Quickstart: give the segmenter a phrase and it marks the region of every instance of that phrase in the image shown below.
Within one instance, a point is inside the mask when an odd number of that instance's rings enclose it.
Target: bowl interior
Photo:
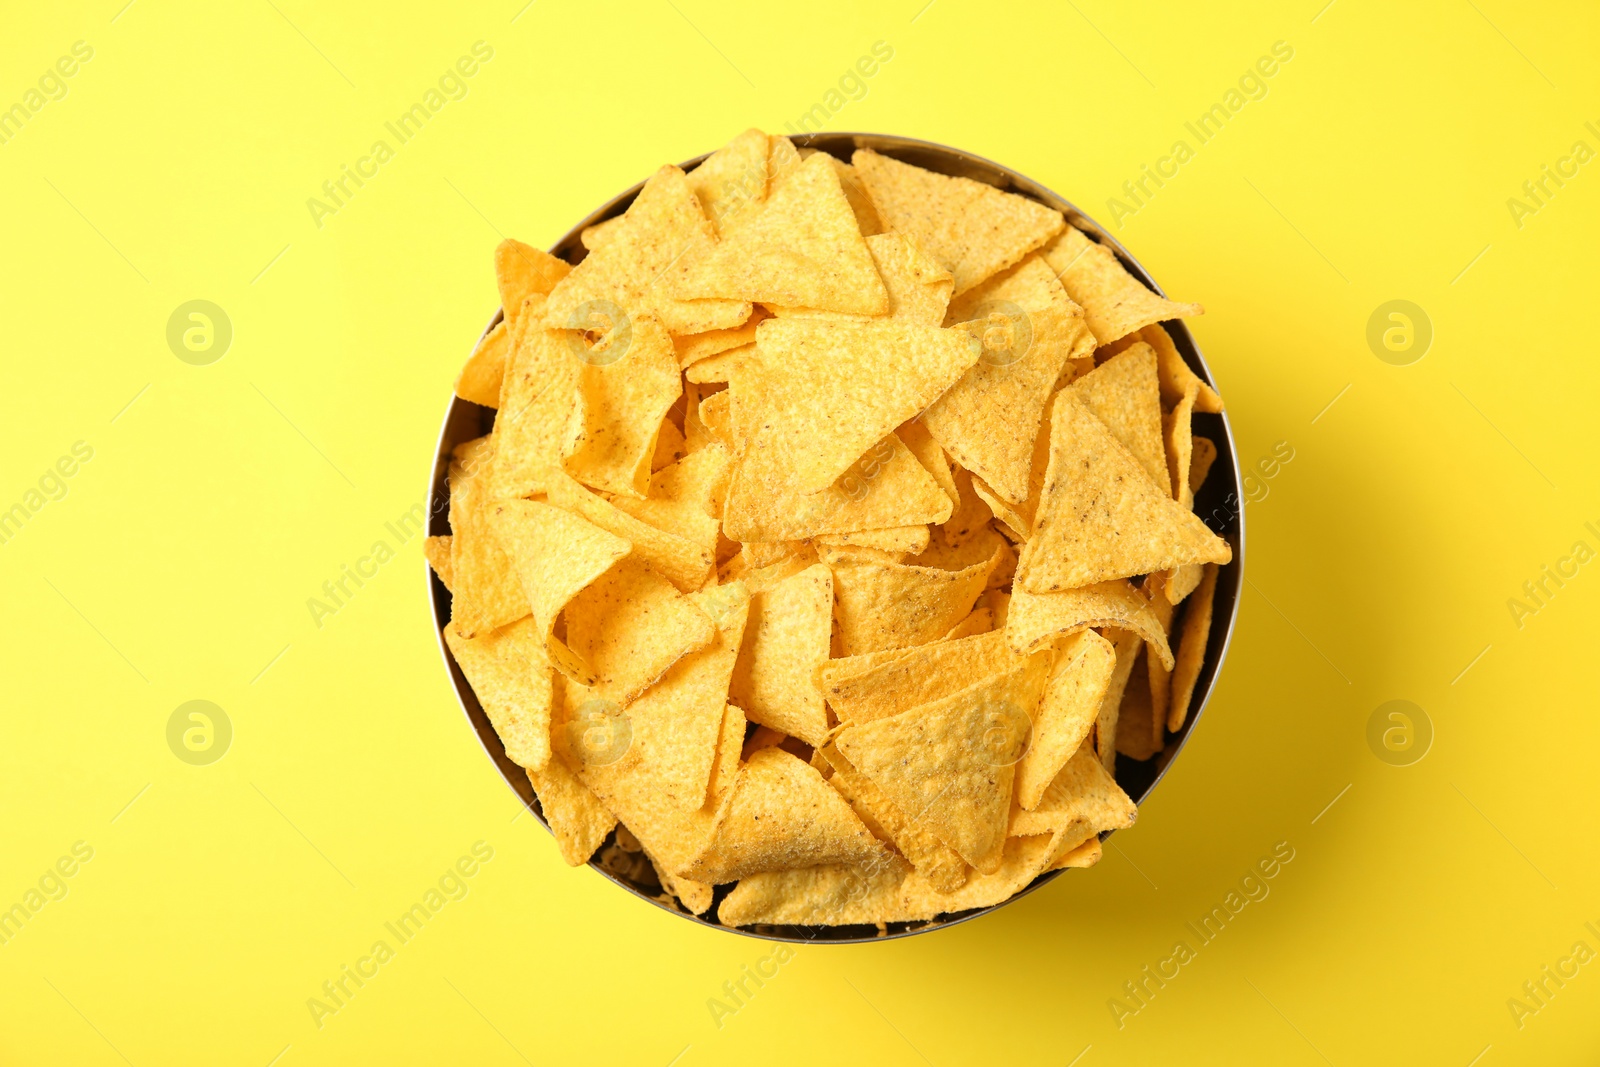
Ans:
[[[1193,430],[1215,442],[1219,454],[1195,502],[1195,512],[1233,548],[1233,562],[1219,569],[1210,637],[1186,722],[1157,757],[1143,763],[1118,754],[1115,778],[1131,798],[1141,805],[1168,770],[1206,708],[1233,631],[1241,591],[1244,544],[1242,475],[1226,414],[1195,413]],[[1129,272],[1160,295],[1165,292],[1126,249],[1074,205],[1043,186],[1007,168],[956,149],[912,139],[874,134],[830,133],[795,139],[798,147],[819,149],[846,161],[861,146],[932,171],[976,180],[1035,200],[1062,212],[1070,222],[1112,249]],[[472,689],[446,647],[441,630],[451,617],[450,593],[430,569],[428,577],[440,649],[465,712],[483,746],[510,786],[543,824],[545,820],[526,773],[510,759]],[[798,942],[860,942],[907,936],[975,918],[1037,889],[1067,871],[1046,872],[1008,901],[923,922],[841,927],[783,926],[733,930],[763,939]],[[429,534],[449,533],[447,470],[455,445],[488,433],[493,425],[495,411],[453,396],[445,418],[435,456],[430,495]],[[733,929],[685,911],[661,887],[644,853],[623,848],[614,830],[588,864],[622,888],[686,919],[721,930]],[[613,198],[568,232],[549,251],[576,264],[586,254],[579,237],[584,227],[624,213],[643,183]],[[1163,324],[1191,369],[1208,384],[1216,383],[1183,320]],[[501,320],[498,310],[485,332]],[[685,170],[706,157],[684,162]],[[729,891],[720,886],[716,903]]]

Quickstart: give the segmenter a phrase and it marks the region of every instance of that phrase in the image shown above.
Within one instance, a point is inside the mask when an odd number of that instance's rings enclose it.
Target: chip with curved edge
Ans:
[[[1204,310],[1199,304],[1173,302],[1153,293],[1127,271],[1110,248],[1091,239],[1081,231],[1069,225],[1040,252],[1072,298],[1085,309],[1088,324],[1099,344],[1105,345],[1147,326],[1166,320],[1202,314]]]
[[[1163,442],[1163,418],[1154,351],[1140,341],[1072,383],[1068,388],[1132,454],[1157,485],[1171,493],[1173,485],[1167,447]]]
[[[573,269],[571,265],[547,252],[511,238],[506,238],[495,248],[494,261],[496,279],[505,319],[511,323],[521,314],[526,298],[535,295],[548,295]]]
[[[724,383],[729,382],[734,364],[739,360],[754,355],[756,345],[752,342],[705,357],[688,366],[685,371],[686,380],[697,384]]]
[[[1151,324],[1104,347],[1097,353],[1108,357],[1137,342],[1148,343],[1157,354],[1162,400],[1167,406],[1176,403],[1191,384],[1197,385],[1196,412],[1219,413],[1224,410],[1224,403],[1216,391],[1197,376],[1189,367],[1164,327],[1159,324]]]
[[[835,545],[872,548],[887,553],[916,554],[925,551],[929,546],[931,538],[926,523],[906,526],[818,535],[814,540],[818,546]]]
[[[453,541],[453,535],[440,535],[424,538],[424,554],[429,565],[448,591],[453,587],[453,573],[451,565],[451,548]]]
[[[1185,722],[1203,661],[1211,627],[1217,576],[1217,566],[1208,563],[1198,589],[1186,606],[1175,665],[1171,680],[1172,694],[1168,714],[1167,729],[1174,732],[1180,730]]]
[[[766,198],[768,187],[768,158],[770,149],[768,136],[759,129],[751,128],[744,131],[687,173],[686,181],[697,197],[707,217],[718,234],[725,237],[747,223],[757,215]]]
[[[1135,632],[1111,627],[1102,627],[1102,635],[1112,642],[1116,653],[1116,667],[1097,714],[1094,739],[1095,751],[1108,773],[1114,773],[1117,750],[1116,741],[1123,698],[1134,668],[1146,646],[1143,638]]]
[[[497,408],[511,346],[511,334],[508,320],[503,319],[492,328],[477,345],[458,376],[454,388],[456,396],[489,408]]]
[[[1005,626],[1006,639],[1013,650],[1024,654],[1038,651],[1083,630],[1108,626],[1133,631],[1155,648],[1162,662],[1170,669],[1174,661],[1166,636],[1166,629],[1152,607],[1150,599],[1123,578],[1087,586],[1043,594],[1030,593],[1026,588],[1013,588]]]
[[[814,563],[769,585],[755,577],[749,622],[730,686],[730,699],[742,706],[748,718],[815,745],[824,743],[829,727],[816,669],[829,658],[832,622],[833,578],[827,566]]]
[[[956,571],[939,567],[863,562],[842,563],[833,567],[836,600],[835,613],[840,652],[846,656],[922,644],[939,639],[969,614],[1001,555],[998,543],[987,558]]]
[[[768,315],[758,307],[744,323],[732,328],[674,337],[674,348],[680,366],[686,369],[700,361],[729,350],[753,343],[757,326]]]
[[[1052,781],[1084,742],[1097,720],[1099,707],[1115,671],[1116,657],[1115,647],[1093,630],[1085,630],[1058,644],[1043,697],[1033,717],[1033,729],[1028,749],[1018,764],[1015,788],[1017,803],[1026,810],[1037,807]]]

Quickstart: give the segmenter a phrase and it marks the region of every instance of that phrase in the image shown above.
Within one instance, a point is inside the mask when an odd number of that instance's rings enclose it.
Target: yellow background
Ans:
[[[5,627],[0,755],[0,907],[10,907],[78,840],[95,854],[0,952],[0,1062],[24,1064],[605,1063],[1326,1063],[1551,1064],[1590,1062],[1600,1048],[1600,963],[1589,963],[1519,1028],[1506,1002],[1600,926],[1594,665],[1600,564],[1589,563],[1519,629],[1506,603],[1581,538],[1599,549],[1593,326],[1600,163],[1590,163],[1519,228],[1505,202],[1600,124],[1594,7],[1473,0],[1186,4],[809,3],[788,9],[695,0],[315,6],[302,0],[105,0],[89,5],[9,5],[0,39],[0,107],[18,99],[79,39],[95,54],[0,152],[3,508],[81,439],[95,455],[0,551]],[[1294,58],[1117,233],[1173,294],[1208,307],[1194,328],[1227,400],[1242,461],[1295,450],[1248,512],[1248,584],[1221,685],[1179,762],[1105,860],[979,922],[889,945],[802,948],[740,1012],[715,1025],[706,1003],[770,946],[680,921],[561,861],[485,757],[456,704],[431,628],[418,538],[318,629],[305,603],[423,496],[451,381],[495,303],[490,251],[503,233],[547,246],[590,209],[662,164],[710,150],[750,124],[781,132],[880,39],[895,53],[827,128],[894,132],[959,146],[1017,168],[1111,224],[1107,200],[1157,158],[1277,40]],[[480,839],[495,855],[437,917],[319,1030],[305,1004]],[[1107,1005],[1281,840],[1296,856],[1222,934],[1119,1030]],[[479,39],[494,58],[321,229],[305,205]],[[209,367],[180,363],[164,340],[168,315],[191,298],[215,301],[233,322],[231,350]],[[216,702],[235,727],[231,750],[210,767],[182,764],[166,746],[167,717],[191,698]],[[1396,297],[1424,307],[1436,337],[1419,363],[1391,367],[1367,348],[1368,315]],[[1421,762],[1391,767],[1367,747],[1368,715],[1391,698],[1416,702],[1435,730]]]

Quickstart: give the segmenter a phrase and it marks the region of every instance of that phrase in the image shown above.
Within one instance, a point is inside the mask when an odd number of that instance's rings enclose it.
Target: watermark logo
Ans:
[[[1425,311],[1412,301],[1398,299],[1385,302],[1373,311],[1367,323],[1366,336],[1369,349],[1383,362],[1396,366],[1410,365],[1422,359],[1430,348],[1433,335],[1431,320]]]
[[[987,702],[982,712],[985,727],[979,743],[979,751],[989,764],[996,767],[1014,766],[1027,753],[1030,744],[1032,720],[1026,711],[1012,701],[1001,699]]]
[[[18,501],[0,511],[0,544],[9,543],[21,530],[31,517],[50,503],[64,499],[70,490],[67,481],[77,473],[81,465],[90,461],[94,455],[93,447],[81,439],[71,446],[70,453],[61,455],[52,467],[48,467],[37,481],[37,485],[26,490]]]
[[[1369,716],[1366,732],[1368,747],[1378,759],[1392,766],[1403,767],[1418,763],[1431,748],[1434,732],[1430,717],[1419,706],[1407,700],[1392,700],[1379,706]]]
[[[870,53],[859,57],[852,68],[847,68],[838,80],[837,87],[828,89],[819,100],[796,121],[784,124],[791,135],[800,136],[818,132],[850,102],[862,100],[869,92],[867,81],[878,73],[880,66],[892,60],[895,54],[894,48],[882,39],[871,45]]]
[[[604,367],[614,364],[627,354],[633,338],[631,319],[622,308],[610,300],[596,299],[583,302],[574,307],[566,322],[566,340],[570,351],[578,359],[593,366]]]
[[[193,366],[207,366],[220,360],[229,350],[233,336],[232,321],[223,309],[212,301],[196,299],[180,305],[172,312],[165,329],[168,347],[178,359]]]
[[[608,699],[596,697],[586,701],[576,709],[567,725],[568,739],[572,754],[588,766],[607,766],[620,760],[630,748],[632,739],[631,718],[619,705]]]
[[[182,761],[193,766],[207,766],[220,760],[231,746],[233,730],[230,718],[220,706],[205,700],[191,700],[179,706],[169,717],[166,727],[166,737],[169,749]]]
[[[17,902],[0,912],[0,947],[9,944],[32,918],[50,903],[65,899],[71,889],[67,880],[73,878],[83,865],[94,858],[94,848],[81,839],[72,845],[69,854],[64,854],[37,879],[36,883],[25,891]]]
[[[976,309],[971,326],[973,343],[979,347],[979,361],[992,367],[1006,367],[1024,358],[1032,348],[1034,332],[1030,316],[1017,304],[1004,300],[991,300],[983,303]]]

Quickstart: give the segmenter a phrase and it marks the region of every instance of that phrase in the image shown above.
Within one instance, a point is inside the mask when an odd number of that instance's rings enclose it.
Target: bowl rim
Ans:
[[[1186,722],[1155,758],[1154,773],[1131,798],[1141,809],[1178,757],[1210,702],[1232,643],[1240,607],[1246,539],[1243,476],[1228,411],[1203,416],[1218,433],[1218,461],[1211,470],[1227,470],[1232,477],[1222,507],[1221,532],[1234,551],[1231,562],[1219,567],[1217,597],[1227,593],[1225,613],[1213,609],[1211,631]],[[920,167],[935,161],[957,169],[936,171],[963,176],[1027,197],[1062,212],[1068,222],[1110,248],[1129,272],[1159,296],[1167,293],[1122,242],[1064,196],[1017,171],[976,154],[931,141],[886,134],[846,131],[791,137],[798,147],[812,147],[848,160],[848,149],[870,148],[895,158],[912,156]],[[664,892],[656,896],[601,864],[604,842],[586,864],[615,885],[667,912],[697,924],[767,942],[807,944],[853,944],[887,942],[965,923],[1003,908],[1053,882],[1071,868],[1045,871],[1004,901],[930,920],[887,924],[899,928],[858,936],[837,936],[852,927],[788,926],[774,928],[725,926],[715,920],[716,903],[705,915],[692,914]],[[424,563],[437,647],[454,686],[461,711],[508,786],[547,832],[551,832],[524,771],[511,762],[447,645],[443,631],[449,620],[450,594],[431,567]],[[455,427],[475,412],[482,431],[487,409],[452,394],[436,441],[429,487],[428,534],[449,533],[447,472]],[[623,213],[645,184],[643,179],[604,202],[551,246],[550,254],[582,262],[582,230]],[[1214,388],[1215,378],[1184,319],[1161,322],[1192,371]],[[498,307],[477,340],[481,342],[505,317]],[[708,151],[678,165],[686,171],[712,155]],[[1214,498],[1221,484],[1208,477],[1204,495]],[[1118,756],[1117,781],[1122,786],[1124,757]],[[1098,835],[1104,842],[1115,830]]]

